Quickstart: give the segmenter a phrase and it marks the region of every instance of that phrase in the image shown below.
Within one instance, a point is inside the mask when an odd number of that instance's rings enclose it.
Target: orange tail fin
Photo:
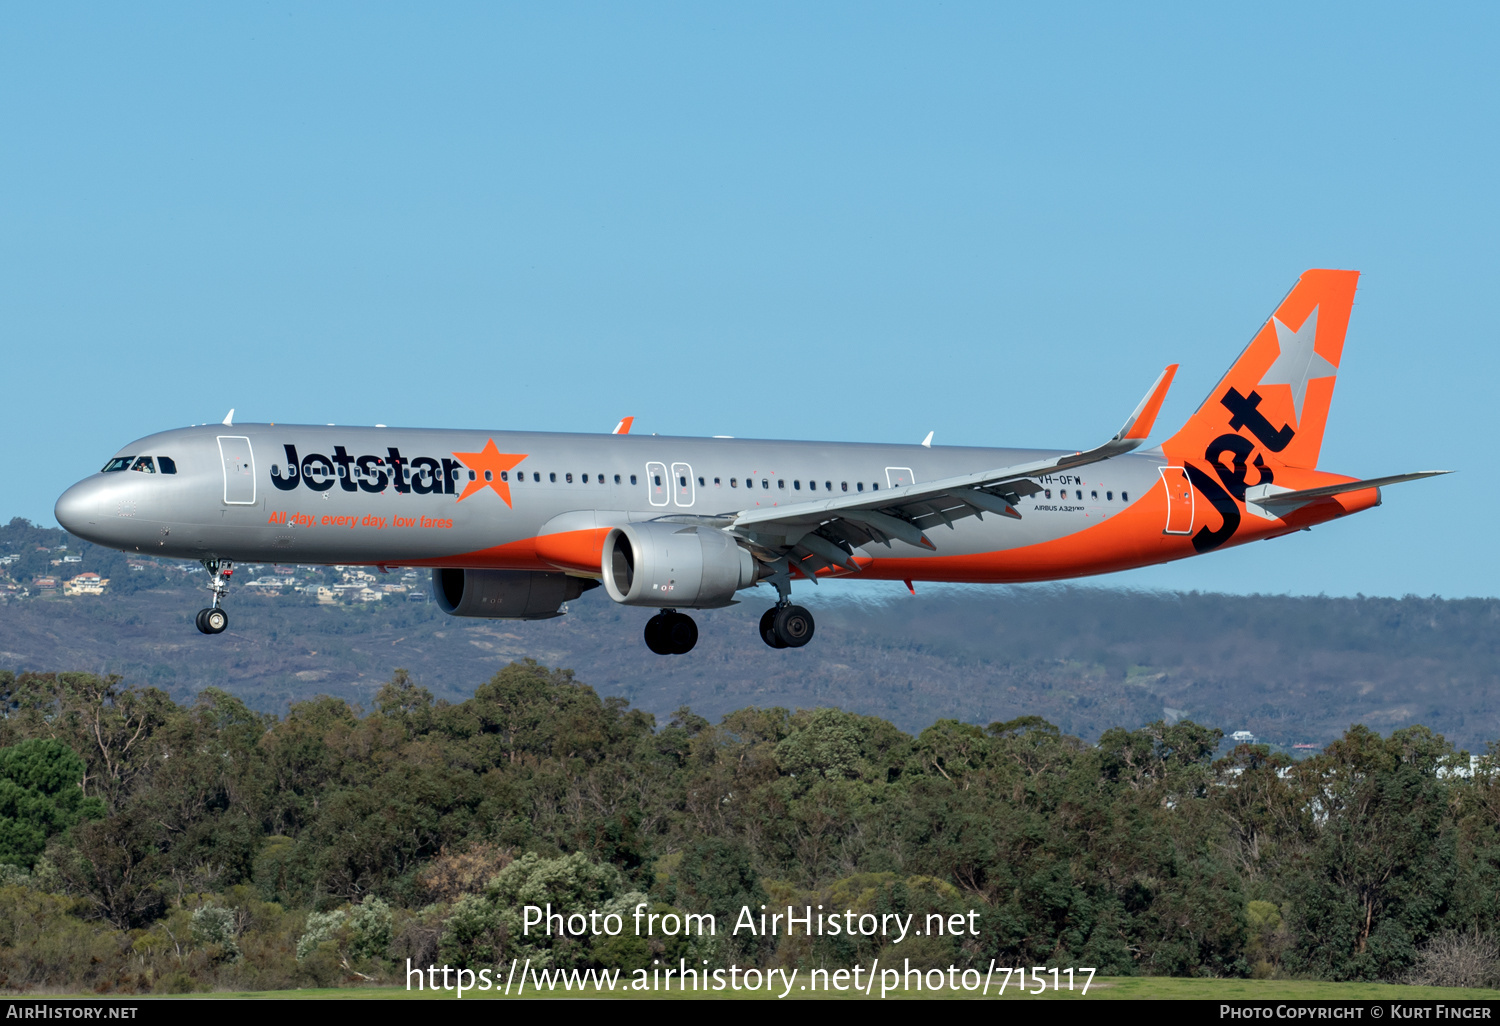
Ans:
[[[1270,461],[1293,467],[1316,468],[1358,277],[1356,271],[1308,270],[1304,274],[1192,417],[1162,448],[1173,461],[1202,458],[1205,450],[1228,433],[1240,434]]]

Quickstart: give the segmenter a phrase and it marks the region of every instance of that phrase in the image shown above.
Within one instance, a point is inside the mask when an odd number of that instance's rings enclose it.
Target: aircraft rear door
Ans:
[[[1168,467],[1158,468],[1166,488],[1167,504],[1167,522],[1164,528],[1164,534],[1183,535],[1191,532],[1194,518],[1194,502],[1193,489],[1184,469],[1180,467]]]
[[[219,436],[217,440],[220,449],[224,476],[224,504],[229,505],[254,505],[256,498],[256,485],[252,451],[249,438],[244,436]]]

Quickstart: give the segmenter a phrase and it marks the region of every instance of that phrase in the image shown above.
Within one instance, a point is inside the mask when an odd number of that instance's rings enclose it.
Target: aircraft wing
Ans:
[[[808,575],[833,564],[853,571],[852,548],[874,542],[888,545],[894,539],[937,550],[925,531],[938,525],[952,527],[955,520],[989,513],[1021,519],[1015,507],[1022,497],[1041,490],[1029,477],[1064,471],[1112,458],[1138,448],[1147,438],[1178,365],[1167,366],[1117,434],[1099,447],[1066,455],[908,486],[781,506],[742,511],[733,515],[730,530],[762,548],[785,553]]]

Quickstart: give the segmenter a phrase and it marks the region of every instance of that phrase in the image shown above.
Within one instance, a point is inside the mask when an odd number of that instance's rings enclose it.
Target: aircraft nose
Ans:
[[[57,522],[70,533],[85,540],[96,541],[95,535],[100,533],[98,527],[106,483],[99,479],[91,478],[80,482],[67,489],[57,501],[54,512]]]

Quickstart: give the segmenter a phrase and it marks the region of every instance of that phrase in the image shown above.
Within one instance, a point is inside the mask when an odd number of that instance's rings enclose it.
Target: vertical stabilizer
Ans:
[[[1240,435],[1268,460],[1291,467],[1316,468],[1359,274],[1354,271],[1314,269],[1306,271],[1196,412],[1162,448],[1173,461],[1201,458],[1206,449],[1229,432]]]

